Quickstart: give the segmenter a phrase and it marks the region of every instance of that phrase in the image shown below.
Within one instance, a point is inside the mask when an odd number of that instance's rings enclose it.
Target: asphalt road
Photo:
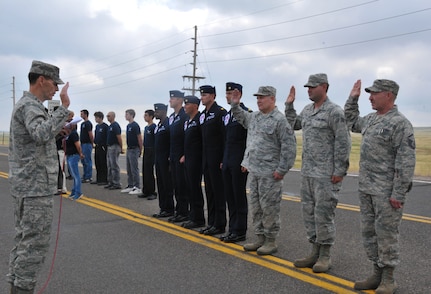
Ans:
[[[351,175],[345,179],[336,214],[337,240],[332,251],[333,268],[326,274],[315,274],[309,269],[301,270],[293,267],[292,261],[309,253],[310,247],[306,240],[301,215],[299,197],[300,172],[292,171],[285,178],[284,195],[282,203],[282,228],[278,240],[279,250],[274,256],[262,257],[243,251],[241,244],[226,244],[213,237],[203,236],[192,230],[186,230],[162,220],[155,219],[150,216],[158,210],[158,202],[122,194],[117,190],[111,192],[97,185],[83,184],[84,198],[76,202],[57,197],[55,203],[55,217],[50,251],[39,279],[37,290],[41,289],[50,274],[57,236],[58,242],[56,257],[50,281],[43,293],[59,294],[80,293],[360,293],[353,290],[353,281],[364,278],[370,273],[371,265],[367,260],[361,243],[357,193],[357,178]],[[397,293],[431,293],[430,265],[431,259],[431,211],[429,201],[431,194],[431,182],[416,182],[406,204],[404,219],[401,226],[401,264],[395,273],[399,286]],[[8,293],[8,285],[5,280],[9,252],[14,234],[12,200],[9,195],[7,149],[0,146],[0,193],[2,201],[0,208],[0,271],[3,277],[0,281],[0,293]],[[122,183],[126,183],[125,156],[121,157]],[[248,229],[248,242],[254,238],[251,227]],[[68,181],[68,189],[72,184]]]

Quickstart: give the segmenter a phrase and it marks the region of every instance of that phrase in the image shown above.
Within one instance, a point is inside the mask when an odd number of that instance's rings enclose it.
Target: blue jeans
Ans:
[[[91,143],[85,143],[81,145],[82,151],[83,155],[84,153],[84,157],[81,161],[81,162],[83,166],[83,179],[91,179],[92,177],[92,150],[93,148]]]
[[[129,187],[135,187],[140,188],[140,178],[138,162],[140,155],[140,150],[139,148],[135,148],[133,149],[128,149],[126,154],[127,164],[128,186]]]
[[[77,154],[73,154],[71,155],[67,155],[67,163],[69,167],[70,173],[74,180],[74,183],[71,192],[71,196],[73,196],[77,197],[82,194],[81,187],[81,180],[79,172],[78,165],[80,158],[81,157]]]

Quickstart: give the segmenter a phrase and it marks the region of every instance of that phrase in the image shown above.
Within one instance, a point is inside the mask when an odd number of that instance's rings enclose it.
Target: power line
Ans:
[[[356,24],[341,27],[325,30],[308,33],[297,35],[280,38],[262,41],[232,45],[223,46],[210,48],[206,48],[205,50],[216,50],[229,48],[246,46],[251,45],[281,41],[283,40],[299,38],[309,36],[325,33],[356,27],[375,23],[389,20],[410,15],[426,11],[431,9],[431,8],[426,8],[424,9],[393,16],[374,20]]]
[[[126,64],[131,63],[143,58],[159,53],[163,51],[174,47],[185,42],[189,40],[187,39],[186,39],[179,42],[172,44],[168,46],[144,55],[119,63],[114,64],[97,70],[86,73],[84,73],[77,75],[68,77],[69,79],[71,78],[75,78],[81,76],[98,73],[99,72],[109,69],[121,66]]]
[[[257,59],[261,58],[274,57],[280,56],[287,55],[302,53],[330,49],[354,45],[366,43],[373,42],[405,36],[415,34],[431,31],[431,28],[426,29],[405,33],[378,38],[348,43],[324,47],[321,47],[309,49],[281,53],[262,56],[258,56],[239,58],[226,60],[217,60],[207,61],[207,63],[214,63],[225,62],[245,60]]]
[[[108,80],[114,78],[125,75],[126,74],[139,71],[144,70],[152,66],[157,65],[164,62],[174,59],[180,56],[185,54],[187,52],[183,52],[174,56],[161,60],[145,66],[146,67],[142,67],[135,69],[127,71],[124,71],[118,74],[102,78],[105,80]],[[97,81],[98,80],[93,80],[84,83],[78,84],[77,87],[88,84],[90,84]]]
[[[168,72],[172,71],[179,68],[183,67],[186,65],[181,65],[179,66],[178,66],[171,68],[149,75],[139,78],[112,85],[108,86],[105,86],[102,88],[95,89],[78,92],[74,93],[76,94],[80,94],[94,92],[103,90],[109,88],[111,88],[127,84],[131,83],[145,79],[158,75]]]
[[[295,1],[287,3],[265,9],[259,10],[246,14],[241,15],[240,17],[244,17],[256,14],[259,14],[268,11],[281,8],[281,7],[288,6],[304,1],[305,0],[297,0],[299,1]],[[237,19],[237,17],[233,16],[235,17],[231,17],[223,19],[215,20],[215,21],[203,24],[200,24],[199,27],[204,27],[213,24],[221,22],[225,22],[233,19]]]
[[[206,38],[211,37],[223,35],[236,33],[264,28],[271,27],[269,26],[274,26],[287,23],[296,22],[298,21],[316,17],[334,13],[337,12],[350,9],[355,8],[373,3],[378,1],[380,0],[374,0],[370,1],[346,7],[333,10],[325,12],[307,16],[295,19],[269,24],[250,28],[221,33],[206,35],[202,36],[202,38]]]

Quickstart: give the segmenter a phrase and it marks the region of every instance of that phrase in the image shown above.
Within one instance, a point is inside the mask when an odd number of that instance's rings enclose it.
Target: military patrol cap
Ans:
[[[328,82],[327,75],[324,73],[317,73],[319,74],[314,74],[310,75],[308,81],[304,86],[305,87],[316,87],[320,85],[325,83],[328,84]]]
[[[200,99],[198,97],[194,96],[185,96],[184,98],[184,102],[185,104],[190,103],[198,105],[200,104]]]
[[[229,82],[227,82],[226,85],[226,91],[231,91],[236,89],[240,92],[242,93],[242,85],[237,83]]]
[[[376,80],[375,80],[372,86],[365,88],[365,91],[369,93],[369,92],[373,92],[377,93],[382,92],[392,92],[396,97],[397,95],[399,90],[399,86],[395,81],[384,79],[378,79]]]
[[[168,106],[164,104],[160,103],[156,103],[155,105],[154,103],[154,110],[162,110],[167,111]]]
[[[171,90],[170,93],[170,97],[180,98],[184,98],[184,92],[183,92],[176,90]]]
[[[260,86],[257,93],[253,94],[255,96],[276,96],[276,89],[274,87],[270,86]]]
[[[216,95],[216,91],[215,87],[208,85],[204,85],[199,88],[201,94],[207,93]]]
[[[59,75],[59,71],[60,71],[58,67],[50,64],[39,61],[33,60],[32,63],[29,73],[32,73],[39,74],[46,77],[51,78],[55,83],[60,84],[64,84],[64,82],[60,79]]]

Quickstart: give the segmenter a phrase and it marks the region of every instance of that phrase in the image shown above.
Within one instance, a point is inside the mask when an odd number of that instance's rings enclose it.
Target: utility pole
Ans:
[[[12,93],[13,97],[12,95],[13,103],[13,107],[15,104],[15,78],[13,75],[12,87],[13,86]]]
[[[193,40],[194,40],[194,50],[190,51],[193,52],[193,63],[191,63],[193,67],[193,75],[189,76],[190,75],[186,75],[182,76],[183,80],[186,79],[189,81],[192,80],[192,87],[190,88],[183,88],[183,90],[191,91],[193,96],[194,94],[195,96],[195,92],[199,90],[195,88],[196,82],[197,81],[198,81],[201,79],[205,79],[205,77],[197,76],[196,75],[196,71],[197,67],[196,67],[197,47],[197,26],[194,26],[195,31]]]

